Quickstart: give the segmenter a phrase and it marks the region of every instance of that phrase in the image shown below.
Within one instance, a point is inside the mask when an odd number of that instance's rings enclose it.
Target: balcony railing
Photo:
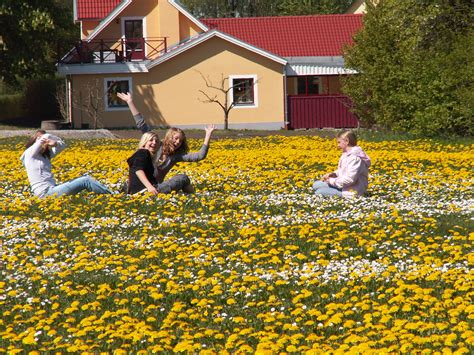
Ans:
[[[65,64],[96,63],[116,63],[138,61],[150,59],[152,60],[167,52],[167,42],[165,37],[158,37],[156,38],[140,38],[112,40],[100,39],[102,40],[82,41],[78,42],[74,46],[67,54],[58,60],[58,63]],[[59,49],[57,53],[62,53]]]

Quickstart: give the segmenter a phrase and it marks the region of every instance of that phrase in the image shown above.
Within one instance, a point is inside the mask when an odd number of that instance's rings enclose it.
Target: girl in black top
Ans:
[[[128,193],[133,194],[141,191],[146,190],[154,195],[158,194],[158,191],[156,187],[157,182],[154,176],[154,169],[153,162],[160,143],[157,135],[151,131],[143,134],[138,146],[138,150],[127,160],[129,167],[129,172]]]
[[[154,175],[158,183],[157,188],[159,192],[168,193],[172,191],[182,191],[186,193],[190,193],[194,192],[194,188],[186,174],[178,174],[165,181],[165,177],[172,167],[179,162],[197,162],[206,158],[208,151],[212,133],[215,129],[215,125],[208,125],[205,130],[206,133],[202,147],[198,152],[188,152],[188,148],[186,142],[186,137],[184,133],[181,129],[172,127],[168,131],[162,143],[159,147],[155,158],[153,162],[155,167]],[[117,96],[122,100],[127,103],[130,109],[137,126],[143,133],[151,131],[151,127],[146,123],[144,118],[134,104],[130,93],[117,93]]]

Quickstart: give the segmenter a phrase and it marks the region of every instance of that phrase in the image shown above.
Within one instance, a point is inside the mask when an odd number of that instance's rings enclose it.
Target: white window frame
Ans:
[[[110,107],[108,104],[108,97],[107,92],[108,88],[107,83],[109,81],[128,81],[129,91],[131,95],[132,93],[132,78],[130,77],[107,77],[109,78],[104,78],[104,109],[106,112],[113,111],[128,111],[129,109],[128,105],[126,104],[125,106],[121,107]]]
[[[255,74],[251,74],[247,75],[229,75],[229,85],[231,88],[229,91],[230,99],[229,97],[229,102],[233,102],[234,95],[232,86],[234,85],[233,83],[234,79],[253,79],[254,84],[253,86],[254,100],[253,104],[240,104],[240,103],[233,106],[233,109],[241,109],[258,108],[259,104],[258,95],[258,84],[257,75]]]
[[[125,39],[125,21],[132,20],[140,20],[142,21],[143,31],[143,38],[147,39],[147,33],[146,28],[147,30],[146,21],[146,17],[140,16],[131,16],[129,17],[122,17],[120,18],[121,24],[121,37],[124,41]],[[145,43],[143,48],[145,57],[147,57],[147,46]],[[125,56],[125,48],[122,49],[124,54]]]

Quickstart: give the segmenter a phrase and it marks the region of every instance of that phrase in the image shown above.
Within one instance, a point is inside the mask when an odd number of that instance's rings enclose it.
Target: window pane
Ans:
[[[297,77],[297,94],[300,95],[307,95],[306,81],[306,77],[304,76],[301,76]]]
[[[125,80],[121,81],[107,81],[107,106],[110,107],[126,107],[127,105],[126,103],[117,97],[117,93],[121,92],[124,93],[129,92],[129,84],[128,80]]]
[[[254,89],[253,91],[254,80],[249,78],[249,79],[246,78],[242,79],[233,79],[232,85],[233,87],[233,102],[236,104],[254,104]]]
[[[310,95],[319,94],[319,77],[315,76],[309,76],[307,77],[308,83],[308,94]]]
[[[142,22],[141,20],[126,20],[125,23],[125,37],[128,38],[139,38],[143,37],[143,33]]]

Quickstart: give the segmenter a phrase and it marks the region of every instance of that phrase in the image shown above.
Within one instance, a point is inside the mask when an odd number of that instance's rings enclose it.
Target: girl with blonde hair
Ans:
[[[325,174],[321,181],[315,181],[312,187],[316,194],[327,196],[339,196],[348,197],[361,196],[366,192],[368,185],[368,178],[369,168],[371,164],[370,158],[366,154],[361,147],[357,146],[357,137],[355,133],[351,131],[341,131],[337,136],[337,144],[342,153],[337,170],[331,173]]]
[[[173,127],[168,130],[159,149],[153,162],[155,168],[154,175],[157,181],[161,186],[161,192],[167,193],[168,192],[181,190],[187,193],[194,192],[194,188],[186,174],[179,174],[166,181],[164,180],[168,172],[179,162],[197,162],[206,158],[208,152],[210,140],[215,127],[214,125],[210,125],[205,128],[205,136],[203,144],[198,152],[188,152],[188,147],[185,134],[181,129]],[[135,121],[138,129],[145,133],[150,131],[151,129],[143,117],[134,104],[130,93],[118,93],[117,96],[122,100],[127,103]]]
[[[153,174],[154,172],[153,161],[159,145],[159,138],[154,132],[148,132],[143,134],[138,145],[137,151],[129,158],[127,160],[129,167],[128,190],[127,192],[133,194],[141,191],[146,190],[154,195],[158,194],[158,191],[156,187],[157,182]]]

